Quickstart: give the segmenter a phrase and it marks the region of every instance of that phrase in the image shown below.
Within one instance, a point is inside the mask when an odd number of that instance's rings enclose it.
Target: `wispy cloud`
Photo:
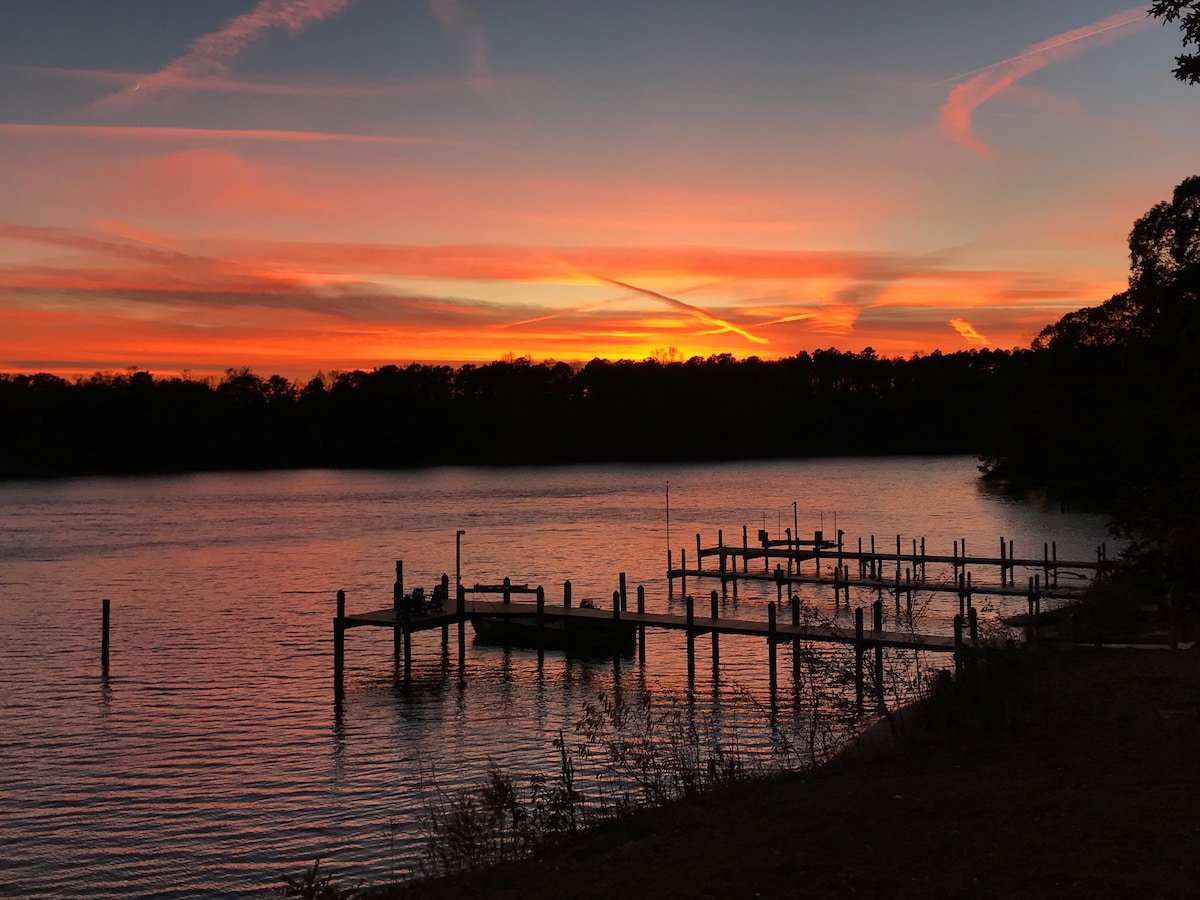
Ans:
[[[488,40],[478,13],[462,0],[430,0],[430,7],[433,14],[448,32],[458,41],[464,52],[472,79],[484,89],[490,89],[494,84],[489,57]]]
[[[418,137],[258,129],[225,129],[174,127],[45,124],[38,123],[0,123],[0,133],[22,136],[44,136],[69,135],[126,140],[180,142],[205,142],[220,141],[342,143],[420,145],[450,143],[442,140]]]
[[[961,317],[957,317],[950,320],[948,324],[962,337],[969,342],[984,345],[990,344],[989,339],[978,331],[971,323]]]
[[[1116,40],[1124,35],[1149,24],[1145,7],[1140,5],[1112,15],[1095,23],[1065,32],[1033,45],[1015,56],[949,79],[954,82],[963,77],[969,78],[952,89],[942,107],[939,121],[942,130],[948,137],[985,155],[990,154],[990,147],[975,136],[972,129],[971,116],[978,107],[1026,76],[1046,66],[1075,56],[1091,47]]]
[[[436,97],[460,95],[480,91],[499,84],[507,88],[527,86],[529,82],[523,79],[467,78],[424,81],[349,82],[345,81],[277,81],[242,79],[227,77],[194,77],[179,76],[175,88],[183,92],[341,99],[367,99],[393,97]],[[68,79],[129,89],[150,77],[151,73],[128,71],[7,64],[0,63],[0,68],[54,78]]]
[[[294,35],[345,10],[354,0],[261,0],[253,9],[230,20],[220,28],[199,38],[191,44],[188,52],[157,72],[149,73],[132,84],[97,101],[91,108],[93,112],[107,112],[128,109],[156,99],[160,101],[185,92],[198,81],[203,82],[226,77],[231,70],[231,64],[245,49],[270,30],[282,28]]]
[[[744,329],[701,308],[653,290],[613,279],[597,276],[599,280],[626,289],[662,302],[676,309],[682,310],[698,320],[716,328],[718,332],[724,332],[736,334],[753,343],[768,344],[769,340],[753,335]]]

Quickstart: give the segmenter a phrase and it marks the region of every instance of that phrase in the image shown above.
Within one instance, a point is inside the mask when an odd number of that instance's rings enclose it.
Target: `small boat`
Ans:
[[[636,643],[636,625],[606,618],[547,619],[539,628],[535,615],[492,616],[478,615],[470,618],[478,643],[537,649],[558,649],[603,654],[632,652]]]

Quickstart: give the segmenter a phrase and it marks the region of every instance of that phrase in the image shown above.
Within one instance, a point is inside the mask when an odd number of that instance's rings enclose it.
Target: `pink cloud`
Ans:
[[[220,28],[199,38],[191,44],[188,52],[157,72],[148,74],[133,84],[103,98],[91,106],[94,112],[128,109],[147,102],[183,92],[195,81],[225,77],[230,71],[231,63],[251,44],[267,31],[281,27],[292,34],[296,34],[345,10],[354,0],[260,0],[253,9],[230,20]]]
[[[75,125],[18,123],[0,123],[0,134],[33,137],[56,136],[77,136],[126,140],[182,142],[240,141],[257,142],[300,142],[420,145],[447,143],[438,140],[414,137],[257,129],[222,129],[175,127]]]
[[[950,320],[948,324],[962,337],[969,342],[984,345],[990,344],[989,339],[977,331],[973,325],[961,317],[957,317]]]
[[[1117,13],[1097,22],[1057,35],[1028,48],[1017,55],[966,74],[973,77],[954,87],[941,108],[940,123],[942,130],[948,137],[985,155],[990,154],[990,148],[976,137],[972,131],[971,118],[974,110],[1024,77],[1048,65],[1071,58],[1091,47],[1114,41],[1124,35],[1149,24],[1145,8],[1140,6]]]

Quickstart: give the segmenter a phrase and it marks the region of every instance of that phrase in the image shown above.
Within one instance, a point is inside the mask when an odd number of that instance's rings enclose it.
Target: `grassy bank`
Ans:
[[[470,876],[397,888],[390,896],[398,898],[558,898],[846,895],[933,896],[1200,896],[1200,817],[1197,813],[1200,760],[1200,653],[1189,652],[1058,649],[1026,650],[979,694],[947,696],[925,709],[900,743],[873,744],[844,755],[819,772],[727,787],[696,800],[641,812],[585,835],[552,854]]]

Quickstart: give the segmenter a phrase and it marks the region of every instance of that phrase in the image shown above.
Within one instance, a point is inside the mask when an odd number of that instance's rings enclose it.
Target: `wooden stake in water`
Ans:
[[[102,639],[101,654],[102,672],[104,676],[108,676],[109,662],[109,650],[110,644],[109,640],[110,624],[110,599],[102,599]]]

